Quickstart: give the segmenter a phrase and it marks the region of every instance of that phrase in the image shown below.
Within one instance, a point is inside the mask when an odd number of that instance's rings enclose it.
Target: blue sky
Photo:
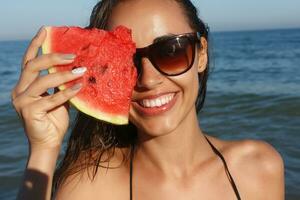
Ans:
[[[300,0],[217,0],[192,0],[197,6],[200,12],[200,16],[210,25],[212,31],[247,30],[264,29],[300,27]],[[39,27],[43,25],[75,25],[84,26],[88,24],[89,16],[93,6],[98,0],[53,0],[49,1],[37,0],[4,0],[0,2],[0,11],[1,15],[0,20],[0,40],[27,39],[31,38]]]

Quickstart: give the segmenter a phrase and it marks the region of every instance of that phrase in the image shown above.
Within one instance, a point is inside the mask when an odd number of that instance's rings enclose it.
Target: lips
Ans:
[[[152,107],[150,108],[156,107],[160,107],[168,103],[172,100],[175,95],[175,93],[168,93],[170,94],[166,94],[158,97],[154,99],[144,99],[140,101],[137,102],[142,106],[147,108]]]
[[[178,94],[174,92],[172,93],[167,93],[158,95],[148,96],[147,97],[133,102],[133,106],[141,115],[148,116],[152,116],[162,114],[166,112],[172,108],[175,104],[177,99]]]

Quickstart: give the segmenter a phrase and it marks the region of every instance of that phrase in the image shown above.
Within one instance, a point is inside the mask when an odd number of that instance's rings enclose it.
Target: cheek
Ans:
[[[193,67],[189,72],[187,77],[185,77],[184,82],[182,80],[183,94],[184,101],[186,105],[186,106],[190,107],[195,103],[198,93],[199,86],[198,79],[198,73],[196,67]]]

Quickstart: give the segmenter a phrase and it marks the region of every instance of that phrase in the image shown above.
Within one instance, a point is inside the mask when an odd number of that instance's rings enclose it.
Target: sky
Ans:
[[[269,29],[286,28],[300,28],[300,0],[209,0],[192,0],[198,9],[200,17],[209,25],[212,31],[224,31]],[[49,1],[41,0],[0,0],[0,40],[11,40],[30,39],[42,25],[69,25],[86,26],[89,21],[89,16],[93,7],[99,0],[53,0]]]

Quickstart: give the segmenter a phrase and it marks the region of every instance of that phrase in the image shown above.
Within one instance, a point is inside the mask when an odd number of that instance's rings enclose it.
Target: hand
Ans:
[[[55,88],[63,84],[72,80],[79,79],[84,73],[58,72],[41,76],[40,71],[55,65],[68,64],[73,62],[75,55],[69,54],[46,54],[38,56],[38,51],[46,37],[47,31],[43,28],[41,28],[38,34],[33,38],[24,55],[22,66],[22,71],[18,82],[12,91],[12,103],[23,122],[24,128],[30,144],[30,148],[60,148],[65,134],[69,125],[68,105],[66,102],[77,94],[81,87],[80,83],[70,88],[60,91],[55,90],[56,92],[51,95],[47,93],[47,89],[51,88]]]

